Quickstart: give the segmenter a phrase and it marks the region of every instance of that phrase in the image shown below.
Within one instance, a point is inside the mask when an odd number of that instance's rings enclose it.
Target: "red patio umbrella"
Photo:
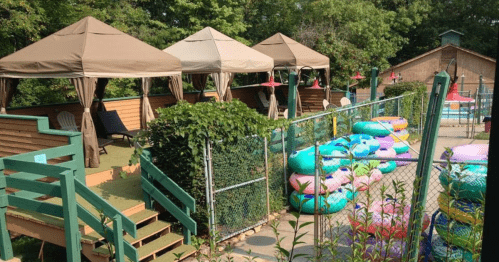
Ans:
[[[357,71],[355,76],[351,77],[351,79],[360,80],[360,79],[364,79],[365,77],[361,75],[359,71]]]

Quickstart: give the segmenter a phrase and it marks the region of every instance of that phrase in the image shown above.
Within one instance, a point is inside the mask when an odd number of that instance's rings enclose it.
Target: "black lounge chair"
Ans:
[[[125,126],[118,115],[117,111],[113,110],[114,111],[101,111],[97,112],[99,118],[104,128],[107,135],[123,135],[123,141],[126,136],[130,145],[132,147],[132,143],[130,139],[137,135],[140,130],[135,130],[129,131]]]

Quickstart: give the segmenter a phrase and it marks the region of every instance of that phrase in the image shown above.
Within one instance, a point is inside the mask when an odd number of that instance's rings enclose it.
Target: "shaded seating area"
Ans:
[[[107,136],[116,135],[123,135],[123,141],[126,137],[131,148],[133,144],[130,139],[133,139],[141,130],[128,130],[118,115],[117,111],[113,110],[114,111],[101,111],[97,112],[100,121],[104,129]]]
[[[6,113],[5,109],[11,100],[20,78],[69,78],[71,83],[75,86],[79,101],[84,109],[82,117],[81,130],[84,147],[85,167],[99,167],[100,163],[99,151],[99,143],[90,109],[95,96],[102,101],[107,83],[109,78],[142,78],[142,107],[141,114],[142,128],[146,127],[148,121],[155,119],[147,96],[151,86],[151,77],[169,77],[169,88],[178,100],[182,99],[181,63],[179,59],[143,42],[108,25],[92,17],[87,17],[71,25],[0,60],[0,94],[7,94],[0,97],[0,113]]]

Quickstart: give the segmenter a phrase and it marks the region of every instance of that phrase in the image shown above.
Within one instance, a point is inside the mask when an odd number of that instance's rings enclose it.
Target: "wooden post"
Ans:
[[[122,219],[120,215],[115,215],[113,218],[113,228],[115,252],[115,261],[120,262],[124,262],[124,251],[123,234]]]
[[[9,260],[13,258],[13,251],[9,231],[7,230],[6,215],[8,203],[7,196],[5,188],[6,188],[6,182],[5,177],[3,172],[4,168],[4,164],[2,159],[0,159],[0,258],[5,261]]]
[[[433,160],[442,111],[451,77],[444,71],[443,71],[435,76],[432,91],[430,98],[422,140],[420,154],[416,174],[417,184],[414,185],[414,191],[411,203],[411,208],[408,231],[408,243],[406,253],[408,259],[404,261],[418,262],[419,242],[422,229],[422,225],[426,200],[433,162]]]
[[[297,84],[298,76],[296,72],[290,72],[289,76],[289,80],[288,103],[288,119],[292,119],[295,118],[296,114],[296,104],[297,88],[298,82]],[[295,125],[291,124],[288,130],[288,142],[287,149],[288,157],[295,149]]]
[[[75,187],[74,176],[72,171],[66,171],[61,174],[63,175],[60,180],[61,188],[61,193],[63,205],[64,225],[66,242],[67,262],[77,262],[81,261],[81,256],[80,235],[77,216],[77,212]]]
[[[371,102],[372,102],[376,101],[377,95],[376,90],[377,92],[377,87],[378,83],[377,79],[378,75],[378,69],[375,67],[373,67],[371,73],[371,90],[370,98]],[[376,105],[374,105],[372,112],[372,117],[374,118],[378,116],[378,106]]]
[[[191,243],[191,231],[185,226],[183,226],[183,232],[184,240],[184,244],[190,245]],[[189,218],[190,216],[190,209],[183,204],[182,205],[182,210]]]

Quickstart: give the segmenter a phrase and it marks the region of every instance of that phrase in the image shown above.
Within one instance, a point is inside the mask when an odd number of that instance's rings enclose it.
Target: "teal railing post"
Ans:
[[[185,244],[190,245],[191,243],[191,231],[185,226],[183,226],[183,230],[184,242]],[[190,209],[184,204],[182,204],[182,210],[189,218],[190,216]]]
[[[370,98],[371,102],[372,102],[376,101],[377,95],[377,91],[378,79],[377,81],[378,75],[378,69],[375,67],[373,67],[371,73],[371,79]],[[373,105],[372,116],[374,118],[378,116],[378,107],[377,105]]]
[[[143,199],[145,203],[145,207],[148,209],[153,209],[153,199],[150,194],[143,190]],[[152,158],[151,153],[148,149],[144,149],[140,157],[152,162]],[[153,182],[146,169],[141,165],[141,176],[152,183]]]
[[[420,152],[416,174],[416,179],[414,186],[408,230],[408,241],[406,253],[407,261],[418,262],[419,246],[419,240],[421,236],[423,219],[426,200],[431,173],[433,166],[433,160],[443,107],[447,93],[448,88],[450,81],[450,77],[444,70],[436,75],[434,79],[432,91],[429,102],[421,145]]]
[[[298,76],[296,72],[290,72],[289,76],[289,80],[288,103],[288,119],[292,119],[295,118],[296,114],[296,99],[297,89],[298,83],[297,84],[298,79]],[[296,137],[295,128],[296,128],[294,124],[291,124],[288,130],[288,134],[287,136],[288,140],[287,149],[288,157],[294,150],[295,152],[295,141]]]
[[[5,188],[6,188],[6,180],[3,172],[4,168],[4,164],[2,159],[0,157],[0,258],[5,261],[12,259],[13,255],[12,244],[10,239],[10,235],[7,229],[6,215],[8,203],[7,196]]]
[[[75,185],[73,172],[69,171],[64,171],[66,172],[61,173],[61,177],[60,181],[61,187],[61,196],[63,204],[64,225],[66,242],[67,262],[77,262],[81,261],[81,256],[80,235],[77,217],[78,219],[77,211]]]
[[[74,131],[74,135],[69,137],[69,144],[74,145],[75,145],[77,149],[73,156],[72,157],[76,167],[75,169],[75,173],[74,174],[76,179],[83,183],[85,185],[86,185],[85,174],[85,163],[83,147],[82,142],[82,138],[81,133],[75,132]]]
[[[115,252],[115,261],[120,262],[124,262],[124,251],[123,234],[122,219],[120,215],[115,215],[112,220],[113,220],[113,228]]]

